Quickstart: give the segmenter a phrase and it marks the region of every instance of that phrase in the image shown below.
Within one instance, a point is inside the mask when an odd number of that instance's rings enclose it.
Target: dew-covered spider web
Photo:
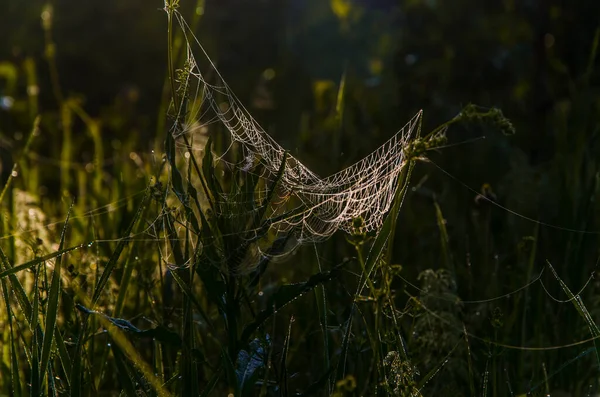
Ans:
[[[356,227],[355,219],[361,219],[360,226],[362,232],[378,231],[392,204],[401,172],[407,164],[407,147],[411,139],[418,135],[422,112],[418,112],[405,126],[371,154],[339,172],[327,177],[320,177],[282,147],[261,127],[231,90],[181,15],[175,13],[185,36],[186,56],[184,69],[179,71],[179,93],[193,104],[191,108],[179,107],[172,132],[176,138],[198,128],[207,128],[218,120],[230,134],[232,144],[237,144],[244,153],[244,168],[251,168],[258,158],[266,171],[263,177],[277,178],[279,202],[284,204],[291,196],[296,199],[294,214],[277,220],[272,226],[280,231],[292,232],[299,243],[324,240],[340,229],[351,233]],[[205,64],[207,71],[203,70],[200,64]],[[220,156],[221,161],[226,161],[226,156]]]

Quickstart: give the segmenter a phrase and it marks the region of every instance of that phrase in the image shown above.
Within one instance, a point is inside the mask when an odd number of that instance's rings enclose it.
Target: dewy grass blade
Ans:
[[[326,367],[331,369],[329,346],[328,323],[327,318],[328,310],[326,289],[324,283],[315,289],[315,294],[318,313],[320,321],[322,335],[323,339],[324,359]],[[316,245],[314,245],[315,252],[319,270],[319,272],[322,272],[322,267],[320,262]],[[329,384],[328,393],[331,393],[331,384]],[[331,371],[329,371],[330,375]]]
[[[60,250],[35,259],[20,265],[5,269],[0,274],[0,278],[3,278],[7,276],[13,275],[21,271],[29,269],[35,266],[47,261],[61,256],[72,251],[82,248],[87,246],[87,244],[81,244],[75,246]]]
[[[251,229],[252,230],[258,229],[261,222],[267,210],[273,199],[277,188],[284,175],[285,170],[289,152],[285,151],[275,180],[270,187],[264,200],[260,207],[259,211],[255,212],[255,217]]]
[[[150,194],[150,189],[146,189],[146,192],[132,220],[111,256],[97,284],[93,294],[91,305],[91,309],[93,309],[99,299],[101,294],[109,280],[111,274],[114,269],[121,254],[128,242],[134,226],[141,217],[147,200]]]
[[[128,370],[128,366],[125,359],[123,354],[116,343],[112,343],[111,347],[117,369],[117,376],[121,385],[123,388],[126,395],[130,397],[134,397],[137,396],[136,390],[134,384],[135,379],[130,374]]]
[[[31,323],[32,305],[28,298],[26,293],[21,283],[15,274],[9,274],[8,277],[12,291],[13,291],[17,299],[19,306],[23,312],[32,330],[33,326]],[[65,379],[69,387],[70,385],[71,361],[65,345],[64,340],[59,331],[55,335],[56,343],[62,367],[65,374]],[[8,270],[12,268],[7,257],[0,247],[0,270]],[[38,324],[37,331],[40,338],[43,338],[43,332],[40,326]]]
[[[55,328],[57,323],[59,300],[60,302],[61,286],[60,279],[61,275],[62,255],[56,258],[49,292],[47,306],[44,335],[42,345],[42,349],[40,365],[41,382],[43,382],[49,362],[51,349],[55,332],[60,332]],[[66,233],[68,227],[70,215],[73,208],[74,203],[73,201],[67,213],[67,216],[61,234],[59,245],[59,251],[63,249]]]
[[[419,380],[417,387],[420,393],[423,389],[430,380],[437,375],[448,362],[451,356],[456,349],[461,343],[463,341],[459,340],[455,345],[438,364],[433,367],[424,377]]]
[[[355,298],[359,296],[366,285],[367,281],[387,246],[387,259],[386,263],[390,263],[394,231],[398,214],[408,189],[411,174],[415,164],[412,160],[402,172],[399,178],[399,184],[395,195],[394,204],[376,238],[370,250],[365,263],[365,269],[361,277],[361,281],[356,293]]]
[[[210,396],[220,378],[220,372],[222,371],[217,371],[210,380],[205,387],[200,397],[206,397]]]
[[[414,159],[409,162],[399,176],[399,183],[395,195],[394,203],[375,239],[371,247],[365,263],[364,269],[359,280],[359,284],[355,294],[353,306],[348,320],[346,330],[342,344],[342,354],[337,365],[337,378],[342,379],[345,375],[345,368],[348,348],[350,341],[350,334],[352,322],[352,317],[354,313],[354,306],[357,300],[368,281],[371,274],[384,252],[387,246],[387,259],[386,263],[390,263],[392,251],[391,243],[393,242],[394,231],[398,214],[407,192],[411,174],[415,164]]]
[[[198,312],[204,320],[209,326],[214,333],[216,330],[212,322],[203,309],[200,303],[196,298],[193,293],[193,292],[187,284],[185,284],[184,280],[178,275],[176,271],[172,271],[171,274],[176,283],[178,284],[184,294],[188,297],[195,307]]]
[[[3,297],[5,302],[6,308],[7,321],[9,326],[10,352],[10,370],[9,372],[11,389],[10,393],[16,397],[20,397],[22,395],[21,388],[21,381],[20,376],[18,355],[15,340],[15,332],[13,326],[13,315],[8,292],[8,287],[5,279],[0,279]]]
[[[133,334],[140,333],[148,335],[148,331],[142,331],[136,332],[135,327],[128,322],[121,319],[115,319],[90,309],[91,303],[81,290],[76,289],[75,294],[88,306],[77,305],[77,309],[86,316],[83,323],[84,331],[87,326],[90,314],[100,314],[94,317],[98,319],[102,327],[107,331],[111,338],[119,347],[125,356],[138,369],[145,379],[152,387],[159,397],[170,397],[171,393],[163,387],[162,383],[143,358],[140,353],[129,340],[126,336],[125,331],[129,332],[133,330]],[[73,385],[71,396],[77,396],[81,395],[81,377],[83,373],[81,353],[86,342],[80,335],[77,347],[79,353],[75,359],[74,367],[72,378]],[[153,331],[149,334],[152,338],[157,337],[157,333]]]
[[[40,272],[39,265],[35,272],[34,289],[34,295],[31,316],[30,322],[32,326],[33,334],[32,340],[30,369],[31,371],[30,377],[31,387],[31,396],[40,396],[42,392],[39,370],[39,346],[40,334],[35,331],[38,326],[39,316],[39,276]]]
[[[281,378],[280,383],[281,391],[281,395],[285,397],[289,397],[288,382],[288,375],[287,364],[288,354],[290,347],[292,325],[295,320],[293,316],[290,319],[287,333],[284,341],[284,345],[280,363],[280,373]]]
[[[569,288],[558,275],[556,271],[549,261],[547,261],[548,266],[549,266],[552,273],[556,279],[559,283],[561,287],[575,307],[577,311],[583,318],[587,324],[589,328],[590,332],[594,338],[594,343],[596,350],[596,357],[599,367],[600,365],[600,342],[597,340],[600,336],[600,329],[593,319],[591,315],[579,295],[575,296]]]
[[[32,130],[21,155],[23,158],[29,153],[29,149],[34,137],[39,135],[39,125],[41,120],[41,116],[37,116],[34,121]],[[15,176],[18,167],[18,163],[15,163],[13,166],[12,172],[10,173],[8,178],[0,193],[0,203],[1,203],[13,180]]]
[[[319,273],[312,276],[304,283],[281,285],[277,291],[270,296],[264,310],[258,313],[253,321],[245,326],[240,339],[241,343],[246,343],[255,331],[268,319],[288,304],[296,299],[309,292],[319,285],[337,277],[343,267],[348,261],[344,261],[332,269],[331,271]]]
[[[115,305],[114,316],[117,317],[121,316],[122,311],[127,293],[129,284],[131,280],[134,268],[137,261],[133,259],[133,250],[130,250],[125,261],[123,275],[121,279],[120,287]]]
[[[437,201],[434,201],[436,216],[437,225],[440,233],[440,243],[443,255],[444,263],[446,268],[455,274],[455,270],[452,255],[450,251],[449,242],[450,241],[442,211]]]

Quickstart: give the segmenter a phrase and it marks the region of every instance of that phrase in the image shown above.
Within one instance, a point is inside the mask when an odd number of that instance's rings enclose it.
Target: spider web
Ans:
[[[299,243],[325,240],[338,230],[350,233],[356,229],[355,220],[359,218],[361,232],[376,232],[382,225],[385,217],[392,204],[398,184],[399,175],[407,164],[406,150],[411,138],[418,134],[422,113],[418,112],[407,124],[386,142],[368,156],[339,172],[323,179],[290,154],[271,137],[265,131],[246,109],[229,87],[204,49],[179,13],[175,13],[185,37],[186,55],[184,70],[180,71],[180,91],[193,104],[186,114],[183,106],[178,112],[172,133],[176,137],[190,132],[199,122],[204,128],[218,120],[230,134],[232,142],[238,144],[244,152],[248,170],[256,159],[260,159],[268,174],[261,175],[273,178],[282,170],[282,174],[278,182],[280,203],[285,203],[293,196],[299,203],[299,212],[275,222],[273,227],[281,232],[292,232]],[[203,72],[200,64],[203,60],[207,66],[208,72]]]

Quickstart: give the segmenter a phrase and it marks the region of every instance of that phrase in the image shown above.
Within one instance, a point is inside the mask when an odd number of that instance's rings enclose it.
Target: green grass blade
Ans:
[[[134,386],[135,382],[135,378],[131,376],[129,372],[127,363],[122,352],[119,348],[116,343],[112,343],[111,345],[115,362],[117,369],[117,377],[127,396],[132,397],[137,397],[138,395]]]
[[[395,195],[394,204],[390,212],[387,216],[382,227],[378,233],[365,261],[365,268],[356,295],[358,297],[366,285],[371,274],[387,246],[387,258],[386,263],[391,263],[392,246],[397,218],[402,204],[407,193],[411,175],[415,164],[412,160],[404,169],[399,177],[399,184]]]
[[[290,319],[289,324],[284,343],[280,364],[280,381],[281,395],[285,397],[289,397],[288,382],[289,377],[288,375],[287,364],[288,354],[290,347],[292,325],[294,321],[295,321],[293,315]]]
[[[77,341],[73,364],[71,373],[70,377],[71,381],[71,397],[78,397],[82,395],[82,385],[84,368],[83,357],[84,346],[87,333],[88,326],[87,315],[82,322],[83,324]]]
[[[70,387],[70,376],[72,369],[71,364],[71,360],[62,335],[59,330],[56,329],[54,339],[55,337],[55,342],[60,361],[63,371],[64,380],[66,381],[67,387]]]
[[[22,395],[21,387],[20,370],[17,350],[15,342],[15,338],[13,324],[13,314],[9,297],[7,284],[5,279],[0,279],[1,283],[2,291],[6,307],[7,320],[9,325],[10,351],[10,370],[9,372],[11,389],[10,392],[12,396],[19,397]]]
[[[129,254],[125,263],[123,273],[120,284],[117,299],[115,305],[114,314],[117,318],[121,315],[123,307],[127,294],[129,285],[131,280],[136,261],[133,260],[133,250],[130,250]]]
[[[327,389],[329,394],[330,379],[334,371],[334,367],[330,367],[318,380],[309,386],[301,393],[296,395],[299,397],[307,397],[315,395],[321,395],[322,390]]]
[[[343,119],[345,107],[345,96],[346,84],[347,70],[345,70],[340,81],[337,97],[336,104],[336,117],[338,129],[341,129],[343,123]],[[333,152],[336,153],[338,152]]]
[[[214,163],[212,152],[212,139],[209,138],[204,149],[204,155],[202,159],[202,180],[207,184],[207,199],[211,204],[211,208],[215,209],[219,204],[216,200],[217,198],[222,196],[223,192],[221,185],[215,176]]]
[[[328,309],[326,289],[324,285],[320,285],[315,290],[315,295],[317,306],[323,341],[324,357],[324,364],[326,368],[330,368],[329,338],[328,333],[328,323],[327,319]],[[315,244],[315,252],[319,269],[319,272],[323,272],[319,258],[317,249]],[[331,394],[331,387],[329,387],[328,394]]]
[[[306,282],[295,284],[282,285],[273,295],[269,297],[266,307],[263,311],[259,312],[253,321],[245,326],[240,339],[243,343],[247,342],[253,333],[268,319],[281,309],[291,302],[303,295],[309,292],[319,285],[337,277],[343,267],[350,260],[346,260],[329,271],[316,274],[311,276]]]
[[[452,256],[450,251],[449,242],[450,241],[447,230],[446,226],[446,222],[444,218],[440,207],[436,200],[434,202],[435,209],[436,215],[436,220],[437,224],[440,234],[440,241],[443,257],[444,262],[446,269],[450,270],[455,275],[455,269]]]
[[[24,314],[27,321],[30,321],[32,316],[32,306],[22,285],[14,273],[7,276],[10,283],[11,289],[17,298],[17,302]],[[62,336],[58,331],[55,336],[57,346],[60,359],[65,375],[65,379],[68,387],[70,385],[71,361]],[[0,270],[8,270],[12,268],[7,257],[0,247]],[[37,330],[38,334],[43,338],[43,332],[38,324]],[[31,323],[28,324],[32,327]]]
[[[179,286],[184,294],[191,301],[198,312],[204,320],[214,332],[216,332],[213,323],[205,312],[200,303],[196,298],[191,289],[177,273],[176,271],[172,271],[171,274],[173,278]]]
[[[353,305],[342,344],[342,354],[337,365],[337,378],[342,379],[345,375],[345,369],[346,361],[350,340],[350,331],[352,323],[352,317],[357,299],[368,282],[372,273],[387,247],[386,257],[386,263],[391,263],[392,246],[397,218],[401,207],[407,192],[410,179],[415,163],[412,159],[404,168],[400,174],[398,179],[399,183],[395,194],[394,203],[375,239],[369,251],[357,288]]]
[[[145,194],[134,216],[124,234],[122,239],[120,239],[105,268],[96,286],[92,297],[91,304],[92,309],[96,304],[109,279],[112,272],[116,266],[120,256],[123,250],[129,241],[130,236],[135,225],[141,217],[145,207],[146,202],[150,194],[150,189],[146,189]]]
[[[31,373],[30,377],[31,387],[31,396],[40,396],[42,392],[40,381],[39,366],[39,341],[40,337],[36,330],[38,326],[39,314],[39,280],[40,268],[38,267],[35,272],[34,291],[34,295],[31,315],[30,324],[33,331],[31,359]]]
[[[463,332],[466,348],[467,358],[469,377],[469,386],[471,397],[476,397],[475,384],[475,378],[473,368],[473,361],[471,351],[471,346],[469,340],[468,333],[465,324],[463,324]]]
[[[210,380],[205,387],[201,395],[199,396],[203,397],[207,397],[210,396],[220,378],[220,371],[217,371]],[[228,357],[225,359],[229,359]]]
[[[49,363],[54,334],[59,332],[56,327],[61,290],[61,285],[60,281],[61,273],[62,256],[56,257],[48,298],[46,315],[44,336],[42,344],[42,348],[40,366],[41,381],[43,382],[46,372]],[[68,226],[69,220],[74,203],[73,201],[68,211],[66,219],[61,233],[59,245],[59,251],[63,249],[66,233]]]
[[[32,130],[21,154],[22,159],[29,153],[29,149],[33,140],[35,136],[39,135],[39,125],[41,120],[41,116],[37,116],[34,121]],[[18,163],[14,163],[12,171],[9,175],[7,180],[0,193],[0,204],[3,200],[4,196],[9,189],[15,174],[14,173],[18,167]]]
[[[13,275],[21,271],[29,269],[35,266],[52,259],[57,258],[65,254],[73,251],[88,246],[85,244],[82,244],[60,250],[35,259],[27,262],[23,264],[6,269],[0,272],[0,278],[3,278],[7,276]]]
[[[234,364],[229,354],[227,349],[223,348],[221,352],[221,360],[224,364],[227,379],[229,386],[234,388],[234,396],[240,396],[241,391],[238,383]]]
[[[276,191],[278,185],[283,177],[285,171],[288,155],[287,150],[283,155],[281,163],[275,180],[272,184],[267,193],[259,210],[255,212],[255,217],[252,225],[250,230],[254,230],[258,229],[263,218],[268,208],[272,201]]]
[[[438,362],[423,378],[421,378],[417,386],[420,392],[430,380],[437,375],[442,368],[448,363],[448,361],[452,354],[461,343],[462,341],[459,340],[443,359]]]
[[[574,295],[567,285],[563,281],[558,275],[556,271],[549,261],[547,261],[548,266],[561,287],[568,297],[570,302],[572,302],[575,308],[580,315],[584,319],[587,324],[589,328],[590,332],[594,338],[594,344],[596,348],[596,357],[599,367],[600,365],[600,343],[597,338],[600,337],[600,329],[593,319],[591,315],[579,295]]]
[[[348,318],[342,342],[341,351],[340,357],[338,361],[336,371],[336,375],[337,379],[344,379],[345,375],[346,362],[349,348],[354,311],[355,311],[357,307],[354,303],[351,308]]]

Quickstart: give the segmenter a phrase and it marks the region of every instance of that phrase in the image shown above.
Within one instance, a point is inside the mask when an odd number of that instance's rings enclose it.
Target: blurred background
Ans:
[[[424,133],[455,116],[469,103],[500,108],[515,126],[516,135],[506,136],[495,126],[476,122],[452,126],[447,133],[450,146],[428,154],[433,163],[419,162],[408,198],[401,212],[394,251],[405,278],[419,285],[418,274],[427,269],[448,268],[454,276],[458,296],[464,300],[488,299],[521,287],[550,261],[573,290],[581,288],[595,268],[599,252],[600,213],[595,204],[600,187],[600,63],[597,56],[600,33],[600,2],[589,0],[452,0],[181,0],[181,13],[196,26],[197,35],[238,97],[276,140],[320,175],[326,176],[360,159],[402,127],[420,109],[424,110]],[[0,138],[3,181],[12,165],[12,152],[22,147],[35,114],[43,114],[42,133],[34,142],[35,161],[48,165],[36,172],[36,191],[49,202],[65,193],[82,194],[74,180],[66,185],[59,158],[79,166],[91,175],[98,145],[103,149],[103,171],[110,176],[122,162],[152,161],[152,150],[160,150],[165,130],[164,110],[167,55],[166,18],[161,1],[133,0],[46,1],[3,0],[0,24]],[[545,315],[538,314],[534,323],[527,325],[528,308],[518,315],[518,339],[508,330],[504,340],[520,345],[536,342],[559,345],[588,337],[564,326],[579,319],[571,306],[550,307],[543,291],[531,288],[530,298]],[[73,101],[101,128],[100,133],[88,135],[83,122],[73,121],[71,140],[76,148],[65,160],[60,102]],[[452,254],[448,262],[440,247],[439,205]],[[340,235],[330,243],[331,252],[351,252]],[[345,105],[341,122],[336,115],[336,104],[341,80]],[[600,286],[595,280],[584,291],[596,303]],[[499,306],[509,318],[513,302],[501,300],[490,306]],[[549,272],[543,276],[558,297],[561,291]],[[571,354],[556,353],[556,368]],[[510,211],[477,198],[483,194]],[[568,373],[562,370],[556,378],[568,384]],[[600,316],[600,305],[589,311]],[[535,339],[543,329],[547,337]]]

